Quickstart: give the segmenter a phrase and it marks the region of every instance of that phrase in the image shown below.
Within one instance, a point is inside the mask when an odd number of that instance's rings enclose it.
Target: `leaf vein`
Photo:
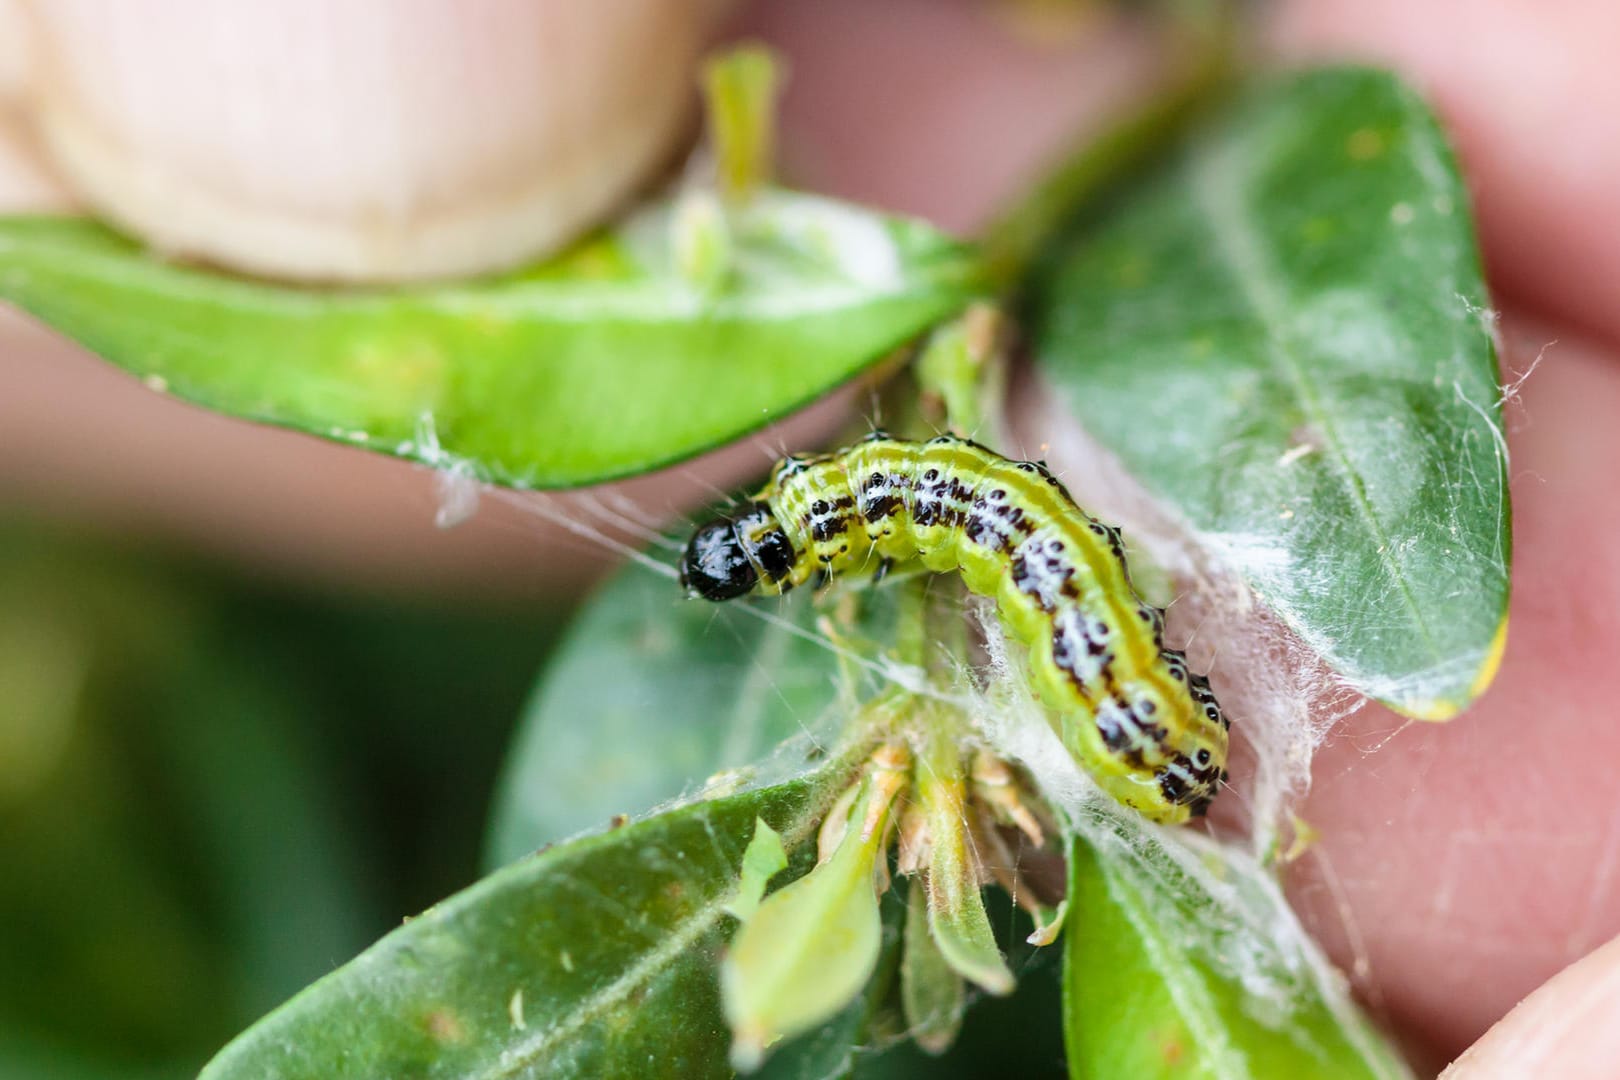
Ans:
[[[1285,314],[1285,290],[1253,234],[1252,215],[1243,194],[1242,161],[1256,160],[1251,147],[1242,144],[1203,148],[1191,159],[1192,189],[1219,256],[1231,270],[1245,300],[1264,331],[1269,359],[1292,387],[1304,414],[1323,440],[1327,458],[1335,467],[1356,513],[1376,544],[1376,555],[1403,600],[1411,621],[1435,665],[1443,660],[1431,630],[1384,527],[1373,508],[1362,477],[1351,464],[1342,439],[1316,385],[1304,368]]]

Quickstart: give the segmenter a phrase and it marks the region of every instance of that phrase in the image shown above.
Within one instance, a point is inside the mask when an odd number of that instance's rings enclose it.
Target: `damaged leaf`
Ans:
[[[1165,165],[1074,223],[1027,279],[1029,330],[1040,371],[1073,416],[1155,494],[1179,511],[1211,550],[1247,578],[1262,600],[1352,685],[1406,715],[1439,721],[1460,711],[1491,682],[1504,642],[1511,545],[1506,457],[1491,328],[1466,191],[1436,121],[1418,98],[1387,73],[1335,68],[1264,83]]]

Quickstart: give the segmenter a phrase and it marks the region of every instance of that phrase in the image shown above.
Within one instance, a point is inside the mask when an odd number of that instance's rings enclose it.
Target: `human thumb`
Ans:
[[[724,0],[629,0],[609,5],[493,0],[468,5],[439,0],[361,0],[335,5],[316,0],[258,0],[221,5],[204,0],[173,0],[129,6],[112,0],[52,0],[20,7],[24,62],[22,107],[64,180],[91,206],[160,249],[256,273],[312,280],[385,281],[457,276],[508,266],[542,255],[607,215],[672,154],[694,107],[691,70]]]

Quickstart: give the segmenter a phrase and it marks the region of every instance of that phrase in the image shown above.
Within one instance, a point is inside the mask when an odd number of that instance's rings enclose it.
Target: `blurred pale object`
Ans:
[[[590,4],[492,0],[466,6],[442,0],[361,0],[337,5],[297,0],[270,5],[174,0],[128,5],[106,0],[53,0],[10,7],[14,29],[4,62],[47,156],[83,201],[159,249],[256,273],[319,280],[388,281],[460,276],[512,266],[548,253],[605,217],[674,154],[679,140],[693,129],[693,64],[724,4],[711,0],[618,0],[610,16]]]
[[[21,125],[15,118],[0,109],[0,213],[34,213],[69,212],[75,208],[75,201],[39,158]]]
[[[25,24],[21,0],[0,0],[0,213],[67,212],[74,209],[75,201],[42,159],[21,115],[20,103],[26,75]]]

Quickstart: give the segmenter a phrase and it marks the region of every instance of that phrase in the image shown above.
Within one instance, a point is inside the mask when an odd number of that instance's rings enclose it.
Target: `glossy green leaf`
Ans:
[[[731,921],[723,907],[734,892],[746,844],[757,818],[766,821],[804,854],[820,801],[811,783],[797,782],[691,806],[552,849],[509,866],[406,923],[347,965],[313,985],[234,1041],[203,1071],[204,1080],[296,1078],[414,1078],[727,1077],[728,1034],[719,1014],[716,962]]]
[[[1509,507],[1496,366],[1467,197],[1444,139],[1425,105],[1388,74],[1337,69],[1298,74],[1254,89],[1181,154],[1057,240],[1029,281],[1029,326],[1040,369],[1072,414],[1156,494],[1178,510],[1216,553],[1245,575],[1264,602],[1355,687],[1411,716],[1443,720],[1462,708],[1491,681],[1503,642],[1510,556]]]
[[[516,735],[492,816],[487,863],[498,866],[542,845],[603,826],[617,814],[637,815],[683,795],[777,782],[814,768],[817,753],[832,749],[856,694],[866,696],[870,688],[844,689],[855,676],[813,631],[820,611],[807,590],[789,596],[718,605],[686,598],[674,581],[631,565],[590,598],[546,668]],[[892,606],[884,592],[872,592],[863,632],[873,640],[884,640]]]
[[[437,466],[457,464],[484,480],[520,487],[568,487],[646,471],[736,438],[810,401],[961,307],[976,271],[966,250],[919,223],[882,217],[827,200],[775,191],[727,212],[729,276],[712,292],[683,279],[676,253],[682,244],[668,204],[647,208],[609,233],[524,272],[486,281],[382,292],[304,290],[170,263],[85,220],[0,218],[0,294],[159,390],[228,414],[292,428]]]
[[[1321,1080],[1392,1080],[1410,1075],[1402,1062],[1358,1013],[1340,979],[1304,935],[1266,869],[1242,857],[1208,851],[1197,875],[1154,841],[1131,843],[1122,833],[1104,832],[1095,844],[1082,838],[1071,845],[1069,924],[1064,935],[1064,1025],[1071,1075],[1226,1080],[1255,1077],[1312,1077]]]

